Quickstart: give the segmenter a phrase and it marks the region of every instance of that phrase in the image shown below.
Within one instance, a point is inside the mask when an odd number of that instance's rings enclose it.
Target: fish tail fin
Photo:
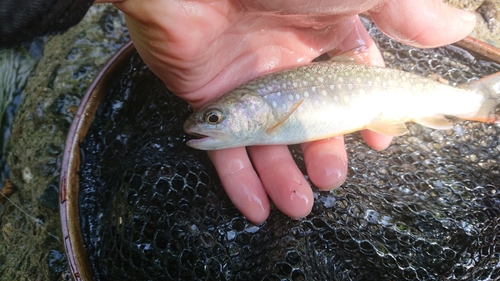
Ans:
[[[476,121],[494,123],[500,123],[500,72],[495,74],[494,74],[472,82],[464,85],[461,87],[468,89],[479,91],[484,94],[484,99],[482,104],[476,115],[468,119]]]

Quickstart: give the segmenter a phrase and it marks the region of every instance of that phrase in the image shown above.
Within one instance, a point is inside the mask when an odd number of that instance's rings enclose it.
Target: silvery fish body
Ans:
[[[404,122],[411,121],[436,129],[444,129],[452,126],[447,116],[452,116],[464,119],[491,122],[499,122],[500,73],[457,87],[449,86],[434,80],[403,71],[359,64],[327,61],[311,64],[259,77],[206,104],[192,115],[184,125],[184,131],[202,137],[188,141],[188,145],[196,149],[213,150],[241,146],[303,143],[366,129],[394,136],[401,135],[407,132]]]

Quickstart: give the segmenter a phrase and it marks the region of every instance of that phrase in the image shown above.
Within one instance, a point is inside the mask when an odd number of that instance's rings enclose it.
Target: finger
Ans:
[[[216,169],[222,184],[227,194],[233,203],[247,219],[257,224],[263,223],[269,215],[270,211],[270,204],[266,193],[258,176],[255,171],[244,147],[213,151],[209,151],[208,154]]]
[[[368,145],[372,148],[376,150],[383,150],[385,149],[391,144],[393,137],[368,130],[362,130],[361,134],[366,144]]]
[[[313,202],[313,197],[312,190],[310,186],[292,158],[287,146],[258,146],[248,148],[252,160],[267,193],[271,198],[276,206],[284,213],[293,218],[302,218],[309,214],[312,208]]]
[[[469,12],[451,7],[443,3],[439,0],[402,1],[394,0],[389,0],[374,8],[369,12],[372,19],[383,32],[401,42],[418,47],[434,47],[449,44],[459,40],[470,34],[474,27],[475,23],[475,15]]]
[[[304,159],[310,180],[321,190],[330,190],[339,186],[345,182],[347,174],[347,154],[345,149],[343,136],[312,142],[301,144],[304,155]]]

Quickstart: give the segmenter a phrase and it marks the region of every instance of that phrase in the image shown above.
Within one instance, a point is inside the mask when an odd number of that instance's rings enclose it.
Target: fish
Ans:
[[[198,137],[187,141],[187,145],[193,148],[203,150],[216,150],[244,146],[271,145],[290,145],[324,139],[366,129],[392,136],[401,136],[408,132],[405,122],[414,122],[433,129],[450,129],[457,119],[494,123],[500,123],[500,72],[472,82],[455,86],[447,85],[439,81],[400,70],[374,66],[352,62],[331,60],[333,61],[316,62],[262,76],[248,82],[205,104],[191,115],[185,122],[183,128],[186,133]]]

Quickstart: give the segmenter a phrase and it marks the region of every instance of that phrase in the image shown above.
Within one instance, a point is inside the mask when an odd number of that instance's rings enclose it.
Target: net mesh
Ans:
[[[387,150],[377,152],[366,146],[357,134],[347,135],[346,142],[349,158],[348,180],[342,187],[330,192],[315,191],[315,203],[311,214],[302,220],[292,220],[275,209],[263,226],[256,226],[246,220],[229,201],[205,152],[190,149],[185,144],[187,137],[180,128],[191,111],[186,103],[171,94],[147,68],[138,56],[134,55],[115,83],[108,91],[98,110],[96,117],[81,147],[80,211],[83,236],[95,280],[497,280],[500,275],[500,126],[469,122],[457,124],[451,130],[437,131],[414,125],[409,126],[411,133],[397,138]],[[475,59],[472,55],[456,47],[423,50],[407,47],[385,37],[372,24],[366,23],[383,53],[388,66],[424,75],[437,74],[453,83],[464,83],[500,70],[500,65]],[[290,147],[300,169],[306,173],[299,146]]]

